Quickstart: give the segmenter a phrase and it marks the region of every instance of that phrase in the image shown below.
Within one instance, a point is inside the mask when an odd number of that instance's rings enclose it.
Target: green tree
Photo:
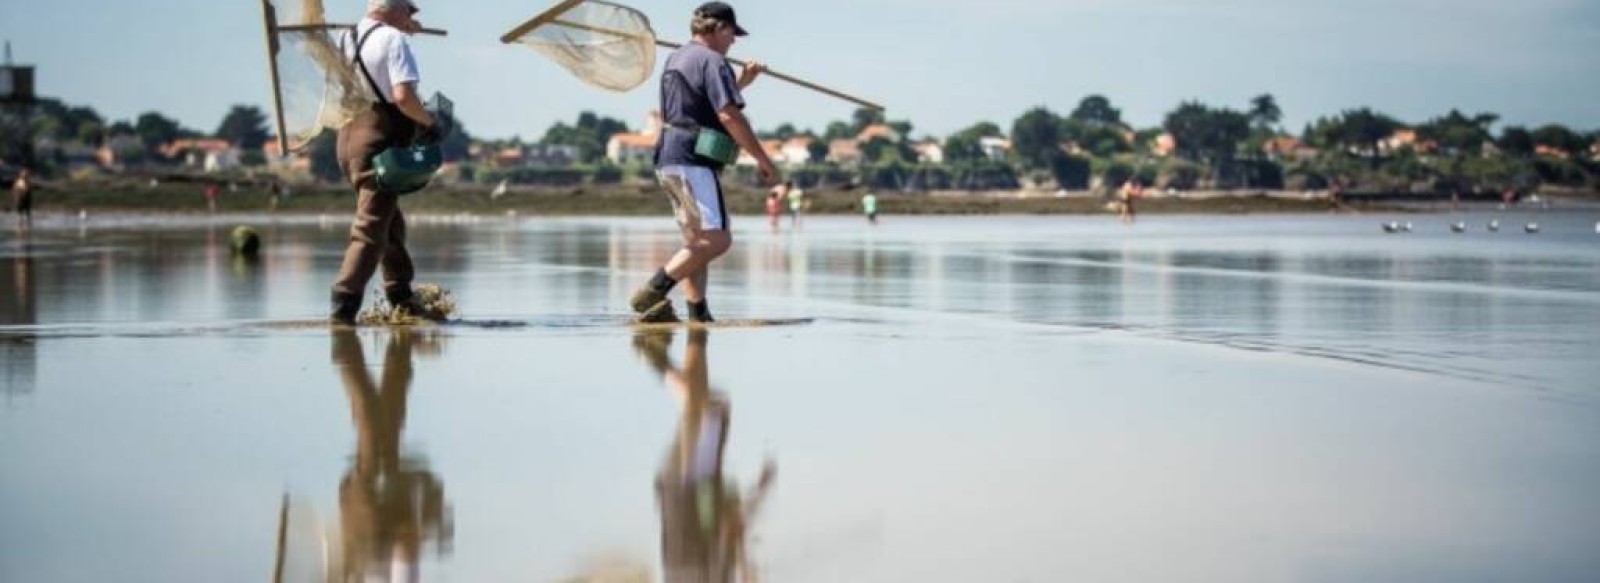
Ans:
[[[870,164],[913,163],[917,162],[917,155],[905,140],[893,141],[881,136],[876,136],[861,145],[861,152],[863,160]]]
[[[1502,129],[1500,138],[1496,143],[1502,152],[1508,155],[1516,157],[1529,157],[1535,152],[1535,143],[1532,135],[1526,128],[1519,126],[1510,126]]]
[[[1304,139],[1315,146],[1325,148],[1337,148],[1360,153],[1369,158],[1375,160],[1379,153],[1378,145],[1402,126],[1398,121],[1386,115],[1372,111],[1369,107],[1345,111],[1334,118],[1319,118],[1315,123],[1308,127]]]
[[[1497,114],[1481,113],[1469,118],[1457,110],[1453,109],[1444,116],[1431,120],[1417,127],[1418,136],[1423,139],[1435,141],[1446,153],[1458,153],[1475,154],[1481,151],[1483,144],[1493,141],[1489,129],[1498,119]]]
[[[1282,111],[1271,94],[1263,94],[1252,98],[1248,114],[1252,127],[1269,128],[1277,125],[1281,119]]]
[[[1026,112],[1014,122],[1011,134],[1013,151],[1026,166],[1034,168],[1048,168],[1051,153],[1060,151],[1061,136],[1060,131],[1061,122],[1058,116],[1044,107],[1036,107]]]
[[[852,129],[853,129],[852,136],[859,133],[864,128],[871,125],[885,123],[885,117],[883,111],[864,107],[859,107],[853,113],[852,118],[853,122]]]
[[[1057,149],[1046,154],[1046,163],[1052,177],[1057,182],[1058,188],[1072,190],[1082,190],[1088,188],[1091,175],[1091,162],[1087,159],[1081,157],[1069,155]]]
[[[997,124],[985,121],[974,124],[953,134],[946,139],[943,146],[946,163],[956,163],[983,160],[985,157],[981,147],[981,139],[988,137],[1004,137],[1004,133]]]
[[[256,106],[234,105],[224,117],[217,130],[215,136],[245,150],[259,150],[269,136],[267,128],[267,116]]]
[[[570,125],[560,122],[549,128],[539,143],[543,145],[565,145],[577,148],[579,161],[586,164],[596,163],[604,156],[607,143],[614,134],[628,131],[626,124],[620,120],[599,116],[588,110],[580,113],[575,125]]]
[[[846,122],[838,121],[834,121],[827,126],[824,133],[823,140],[829,142],[840,139],[853,139],[857,134],[852,125]]]
[[[1577,133],[1562,125],[1556,124],[1549,124],[1541,127],[1533,131],[1532,138],[1535,144],[1552,148],[1558,149],[1569,154],[1582,154],[1592,142]]]
[[[1239,144],[1250,135],[1249,119],[1245,114],[1226,108],[1212,109],[1198,102],[1183,102],[1177,109],[1167,115],[1163,127],[1176,139],[1178,155],[1197,162],[1203,162],[1212,167],[1214,173],[1219,171],[1223,165],[1233,160]]]
[[[1067,118],[1088,126],[1117,126],[1122,125],[1121,110],[1113,107],[1109,99],[1099,94],[1084,97]]]
[[[135,131],[145,143],[147,149],[154,150],[188,133],[176,120],[164,116],[156,112],[146,112],[137,117],[134,123]]]
[[[829,150],[829,144],[822,140],[812,137],[812,141],[807,146],[807,150],[810,163],[821,163],[825,161]]]
[[[798,133],[795,127],[789,123],[783,123],[770,133],[769,135],[772,139],[787,140],[793,137]]]
[[[1062,140],[1074,142],[1097,157],[1108,157],[1118,153],[1131,151],[1132,147],[1125,134],[1126,130],[1121,125],[1107,125],[1085,122],[1075,119],[1061,119],[1059,135]]]

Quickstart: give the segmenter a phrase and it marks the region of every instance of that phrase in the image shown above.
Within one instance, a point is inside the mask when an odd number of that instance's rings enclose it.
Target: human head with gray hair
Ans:
[[[369,13],[373,13],[387,11],[391,11],[397,9],[404,9],[412,13],[421,11],[412,0],[367,0],[367,8]]]
[[[371,18],[409,34],[415,34],[423,28],[415,18],[415,14],[421,11],[413,0],[367,0],[368,16]]]

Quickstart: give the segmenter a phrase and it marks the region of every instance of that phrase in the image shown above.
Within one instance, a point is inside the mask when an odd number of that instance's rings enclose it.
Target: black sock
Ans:
[[[709,322],[713,320],[706,300],[703,299],[698,302],[691,301],[687,302],[689,317],[694,320]]]
[[[673,279],[666,273],[664,269],[659,269],[651,279],[648,284],[651,289],[665,296],[676,285],[677,281]]]

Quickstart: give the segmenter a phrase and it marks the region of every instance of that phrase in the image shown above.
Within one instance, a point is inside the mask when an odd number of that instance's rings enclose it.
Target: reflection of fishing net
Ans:
[[[283,497],[279,518],[278,549],[273,579],[274,583],[321,583],[334,580],[339,569],[337,564],[339,560],[337,533],[330,532],[327,525],[322,523],[311,503],[304,496],[292,496],[286,493]]]
[[[566,0],[501,38],[506,43],[514,42],[526,45],[561,65],[586,83],[612,91],[626,91],[638,86],[650,77],[655,65],[655,34],[646,16],[632,8],[599,0]]]

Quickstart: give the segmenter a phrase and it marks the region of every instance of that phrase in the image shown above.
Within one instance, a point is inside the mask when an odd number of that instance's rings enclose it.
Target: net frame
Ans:
[[[522,38],[541,26],[555,25],[592,32],[648,41],[656,46],[674,49],[682,48],[682,44],[659,39],[652,28],[646,27],[648,35],[573,22],[558,20],[561,16],[580,5],[589,3],[625,9],[643,15],[637,10],[621,4],[604,0],[563,0],[504,34],[500,39],[503,44],[520,43]],[[815,91],[850,102],[869,109],[881,111],[885,109],[882,105],[806,80],[766,68],[763,74]],[[729,62],[742,67],[748,66],[749,62],[729,57]],[[586,82],[581,72],[567,68]],[[648,62],[650,71],[654,70],[654,60]]]

